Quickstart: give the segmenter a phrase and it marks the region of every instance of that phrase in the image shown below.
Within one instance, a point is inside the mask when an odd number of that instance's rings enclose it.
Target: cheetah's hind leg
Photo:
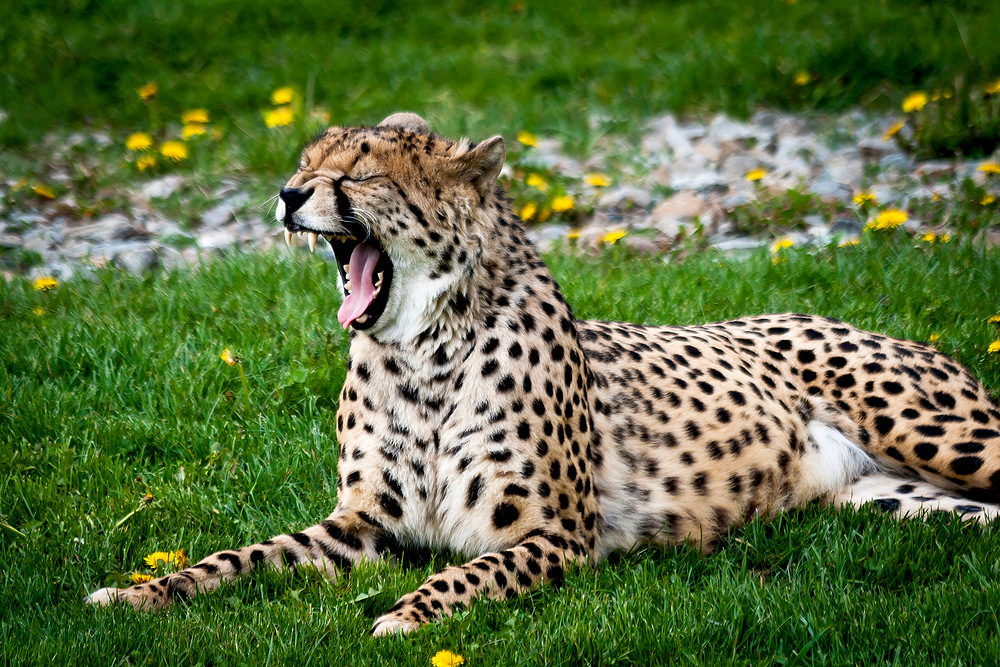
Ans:
[[[865,476],[845,487],[835,495],[833,503],[839,508],[845,505],[860,506],[870,504],[886,512],[900,517],[919,516],[934,512],[958,512],[964,516],[985,523],[1000,515],[1000,506],[974,501],[921,480],[905,478],[883,474]]]

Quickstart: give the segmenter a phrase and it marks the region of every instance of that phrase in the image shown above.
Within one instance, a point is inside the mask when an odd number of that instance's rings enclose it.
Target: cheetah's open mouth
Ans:
[[[292,232],[308,235],[310,248],[314,248],[317,235],[323,235],[328,241],[334,254],[345,293],[343,302],[338,312],[338,320],[345,329],[352,326],[359,331],[372,327],[384,311],[387,304],[393,273],[392,263],[388,255],[375,238],[368,235],[365,228],[355,223],[346,223],[349,229],[348,234],[332,234],[325,232],[316,232],[297,224],[286,222],[286,243]]]

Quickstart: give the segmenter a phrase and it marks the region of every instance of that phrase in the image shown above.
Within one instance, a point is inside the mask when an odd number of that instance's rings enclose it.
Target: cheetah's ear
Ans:
[[[379,123],[379,127],[394,127],[409,131],[418,134],[426,135],[430,134],[430,129],[428,123],[421,117],[415,113],[407,112],[399,112],[389,116]]]
[[[504,140],[502,136],[498,135],[483,141],[467,152],[454,159],[458,177],[472,184],[481,196],[485,195],[493,185],[500,174],[506,157]]]

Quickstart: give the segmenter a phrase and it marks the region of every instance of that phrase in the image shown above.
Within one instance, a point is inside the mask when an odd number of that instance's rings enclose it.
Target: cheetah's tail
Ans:
[[[838,508],[844,505],[862,506],[869,503],[888,513],[892,513],[900,517],[925,515],[934,512],[957,512],[967,518],[986,523],[1000,515],[1000,506],[974,501],[921,480],[902,478],[885,474],[874,474],[864,476],[841,490],[834,497],[833,504]]]

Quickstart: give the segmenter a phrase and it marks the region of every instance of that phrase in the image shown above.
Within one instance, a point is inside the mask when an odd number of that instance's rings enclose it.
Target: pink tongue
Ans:
[[[349,262],[349,271],[348,276],[351,286],[350,292],[344,300],[338,312],[338,320],[345,329],[360,316],[362,316],[373,300],[375,289],[373,275],[377,264],[380,258],[380,253],[376,248],[365,244],[358,244],[352,252]]]

